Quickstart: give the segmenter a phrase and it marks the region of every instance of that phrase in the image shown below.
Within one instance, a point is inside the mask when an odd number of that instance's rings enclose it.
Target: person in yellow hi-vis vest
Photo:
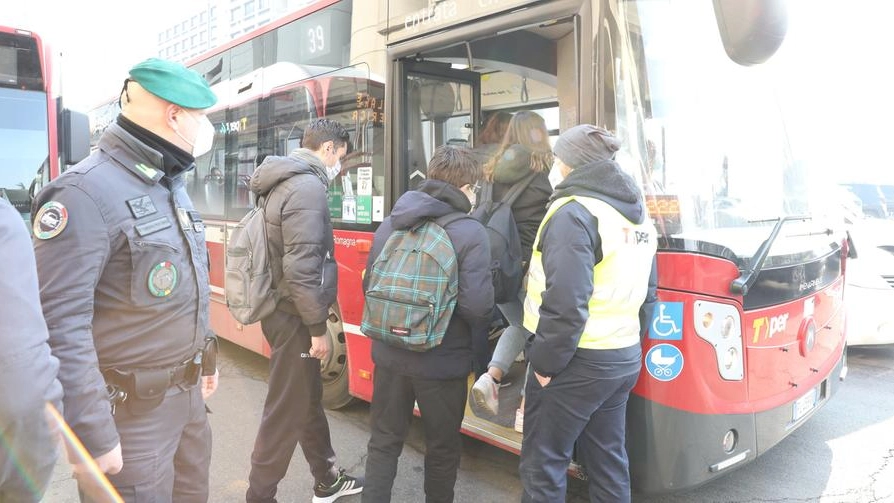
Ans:
[[[556,159],[550,179],[555,185],[548,210],[535,238],[527,280],[524,325],[532,334],[527,349],[530,368],[526,387],[525,422],[519,472],[524,485],[523,502],[565,502],[567,468],[577,439],[579,454],[588,475],[590,500],[596,502],[630,501],[629,469],[625,445],[626,402],[641,370],[641,334],[656,299],[655,260],[657,234],[644,205],[642,193],[633,177],[623,171],[613,158],[620,145],[618,139],[604,129],[581,124],[562,133],[553,149]]]

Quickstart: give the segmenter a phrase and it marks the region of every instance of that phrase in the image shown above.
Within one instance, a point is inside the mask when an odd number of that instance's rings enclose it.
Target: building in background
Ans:
[[[311,4],[317,0],[208,0],[203,7],[186,10],[187,15],[158,33],[158,58],[184,62],[256,29],[289,13]]]

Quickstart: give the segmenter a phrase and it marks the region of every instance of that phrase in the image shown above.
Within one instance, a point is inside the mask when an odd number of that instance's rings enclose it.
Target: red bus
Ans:
[[[340,274],[338,303],[331,308],[329,331],[335,349],[322,366],[326,406],[337,409],[355,398],[371,400],[373,367],[369,340],[359,332],[362,309],[361,280],[374,231],[399,196],[423,179],[432,149],[447,142],[475,146],[482,120],[495,111],[533,110],[543,115],[553,136],[577,123],[593,123],[612,129],[625,141],[617,160],[640,182],[659,233],[659,305],[643,345],[643,370],[628,407],[629,449],[634,487],[641,492],[658,493],[695,487],[750,462],[798,428],[833,396],[846,372],[843,291],[847,246],[844,232],[824,214],[820,177],[794,153],[787,132],[787,110],[778,97],[775,54],[786,39],[785,0],[716,0],[710,3],[639,0],[444,0],[396,0],[381,2],[323,0],[189,63],[213,84],[221,99],[208,115],[218,130],[212,151],[200,158],[187,183],[196,206],[204,215],[211,261],[212,323],[220,336],[262,354],[270,354],[259,326],[242,326],[229,315],[223,294],[225,248],[230,230],[252,206],[246,181],[264,155],[285,155],[298,146],[304,124],[317,117],[335,118],[351,130],[351,146],[329,194]],[[498,417],[468,406],[463,431],[507,450],[519,452],[522,437],[512,427],[524,363],[517,363],[507,376]]]
[[[0,170],[0,196],[8,200],[30,221],[31,196],[45,183],[59,175],[64,166],[75,164],[87,155],[89,146],[87,115],[63,109],[61,97],[56,94],[58,76],[54,70],[52,52],[36,33],[0,25],[0,147],[2,166]]]

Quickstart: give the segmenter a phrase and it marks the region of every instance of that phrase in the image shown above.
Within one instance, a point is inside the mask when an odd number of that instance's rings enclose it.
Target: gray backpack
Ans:
[[[225,292],[228,309],[236,320],[243,324],[249,324],[257,322],[273,313],[279,299],[276,287],[277,281],[270,266],[266,224],[266,198],[260,196],[255,208],[243,217],[233,230],[227,243],[225,270]]]

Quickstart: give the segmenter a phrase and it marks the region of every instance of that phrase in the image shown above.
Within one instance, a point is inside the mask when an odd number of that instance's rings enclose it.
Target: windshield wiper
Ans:
[[[754,284],[774,242],[785,222],[796,220],[809,220],[813,217],[807,216],[784,216],[777,219],[775,224],[769,236],[763,242],[749,262],[749,267],[733,280],[730,286],[730,291],[735,294],[747,295],[750,288]],[[773,221],[774,220],[765,220],[761,221],[754,221],[748,223],[757,223]]]

